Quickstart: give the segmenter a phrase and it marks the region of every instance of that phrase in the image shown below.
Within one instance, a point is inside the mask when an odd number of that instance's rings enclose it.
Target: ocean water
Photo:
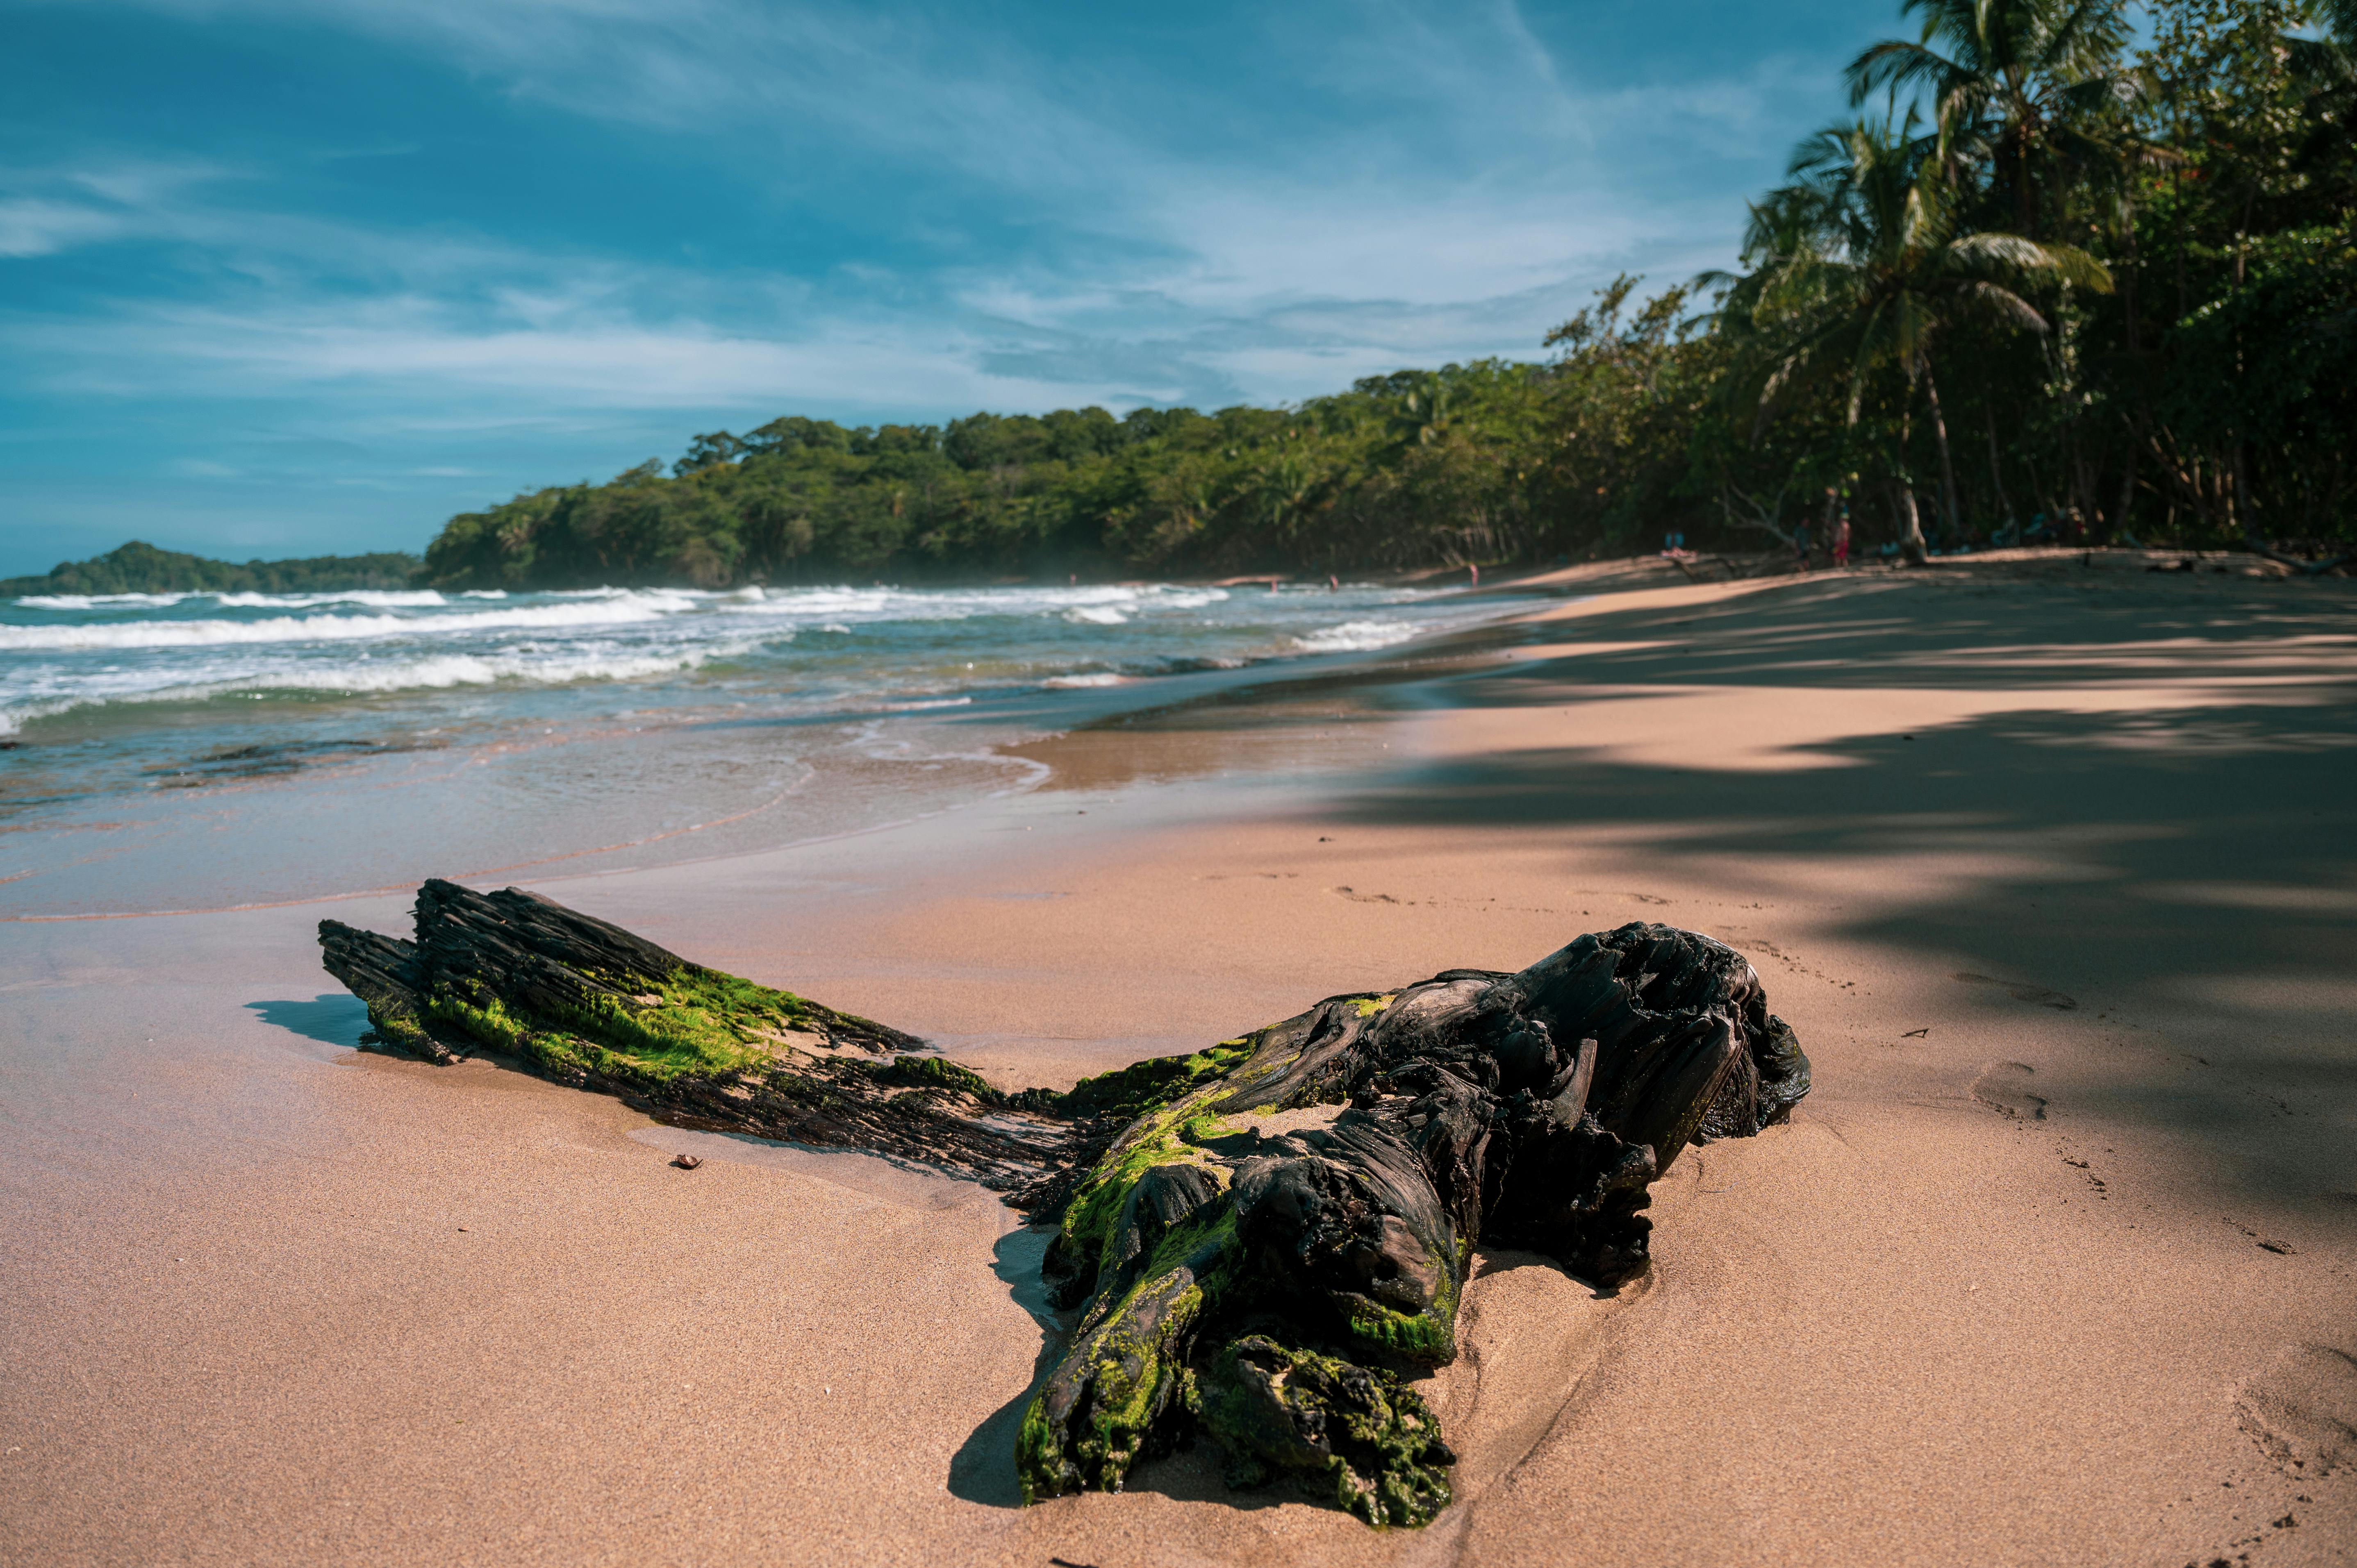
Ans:
[[[522,867],[588,869],[719,854],[871,825],[979,793],[1035,783],[1036,766],[997,754],[995,745],[1287,666],[1329,662],[1499,614],[1498,600],[1393,586],[1232,588],[1151,584],[1084,587],[630,589],[528,594],[360,591],[339,594],[43,596],[0,602],[0,918],[138,912],[276,901]]]

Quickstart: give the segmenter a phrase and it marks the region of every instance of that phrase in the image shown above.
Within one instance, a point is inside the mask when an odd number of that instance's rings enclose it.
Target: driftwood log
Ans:
[[[1028,1405],[1015,1455],[1025,1499],[1120,1487],[1134,1465],[1202,1434],[1221,1444],[1233,1486],[1289,1477],[1377,1525],[1425,1523],[1449,1501],[1450,1449],[1405,1375],[1454,1359],[1457,1308],[1477,1244],[1536,1251],[1608,1289],[1649,1268],[1648,1187],[1689,1143],[1750,1134],[1782,1118],[1809,1089],[1809,1063],[1740,954],[1702,934],[1642,922],[1581,938],[1518,973],[1454,970],[1394,991],[1330,997],[1297,1016],[1188,1056],[1146,1060],[1060,1092],[1004,1092],[899,1031],[693,963],[626,931],[516,888],[488,895],[434,880],[420,890],[410,942],[323,920],[325,966],[368,1004],[374,1045],[442,1063],[490,1052],[555,1080],[619,1095],[666,1122],[793,1142],[867,1149],[985,1182],[1055,1232],[1044,1265],[1051,1301],[1075,1316],[1069,1348]]]

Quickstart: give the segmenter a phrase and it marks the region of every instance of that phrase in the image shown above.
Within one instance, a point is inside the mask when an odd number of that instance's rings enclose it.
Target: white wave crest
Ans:
[[[441,593],[432,590],[354,590],[291,594],[272,594],[246,592],[210,595],[217,604],[231,608],[303,608],[337,604],[353,604],[383,608],[443,607],[448,602]]]
[[[367,694],[500,684],[541,685],[626,681],[684,671],[748,651],[753,643],[740,641],[644,652],[584,651],[569,657],[513,651],[488,654],[436,654],[410,660],[369,660],[239,671],[202,671],[195,679],[164,680],[152,684],[83,691],[70,695],[13,701],[0,706],[0,735],[15,734],[28,721],[77,710],[118,704],[201,701],[231,693],[313,693]]]
[[[272,689],[379,693],[414,689],[432,689],[513,682],[534,684],[556,684],[587,681],[622,681],[692,669],[743,649],[735,645],[630,654],[585,653],[571,657],[447,654],[367,668],[347,665],[337,669],[273,671],[266,683]]]
[[[1117,686],[1126,683],[1128,678],[1117,673],[1099,672],[1050,677],[1039,682],[1043,687],[1050,689],[1084,689]]]
[[[1356,620],[1320,629],[1292,639],[1296,646],[1312,652],[1367,651],[1388,647],[1413,638],[1424,629],[1411,623],[1394,620]]]
[[[56,610],[75,610],[170,607],[195,599],[210,599],[226,608],[303,608],[346,603],[380,607],[436,607],[448,602],[441,593],[432,590],[350,589],[301,593],[189,591],[103,595],[36,595],[20,596],[15,602],[24,607]],[[494,591],[488,596],[469,595],[465,596],[505,597],[504,592]]]
[[[1127,624],[1128,617],[1120,609],[1108,605],[1076,607],[1064,611],[1064,618],[1075,624],[1115,626]]]
[[[1199,608],[1226,600],[1231,596],[1224,590],[1214,588],[1190,589],[1170,588],[1148,589],[1148,602],[1153,607],[1178,609]]]
[[[59,610],[83,610],[101,607],[167,607],[194,596],[183,593],[154,594],[135,593],[113,595],[35,595],[19,596],[15,602],[24,607]]]
[[[0,626],[0,650],[130,650],[334,641],[471,633],[494,629],[591,628],[646,623],[692,608],[694,602],[679,595],[657,591],[620,597],[429,616],[367,615],[317,615],[250,621],[220,620],[146,621],[96,625],[34,627]]]

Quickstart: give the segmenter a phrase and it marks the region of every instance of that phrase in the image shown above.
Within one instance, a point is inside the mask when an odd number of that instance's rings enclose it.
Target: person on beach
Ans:
[[[1803,572],[1810,571],[1810,543],[1808,525],[1803,521],[1796,526],[1792,538],[1797,558],[1798,569]]]
[[[1837,570],[1845,569],[1851,546],[1851,523],[1846,505],[1841,510],[1832,540],[1832,563]]]

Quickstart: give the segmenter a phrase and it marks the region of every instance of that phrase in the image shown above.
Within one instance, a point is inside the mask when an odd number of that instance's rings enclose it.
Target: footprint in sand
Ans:
[[[2286,1473],[2304,1480],[2357,1466],[2357,1356],[2330,1346],[2302,1346],[2285,1350],[2268,1369],[2245,1381],[2237,1391],[2234,1413],[2241,1427]]]
[[[1997,1061],[1986,1064],[1970,1086],[1974,1100],[2010,1119],[2029,1121],[2044,1120],[2049,1100],[2030,1090],[2028,1084],[2035,1070],[2029,1063]]]
[[[2013,999],[2061,1010],[2075,1010],[2078,1004],[2073,998],[2058,991],[2027,983],[2010,982],[1972,972],[1957,972],[1952,977],[1962,983],[2000,985]]]

